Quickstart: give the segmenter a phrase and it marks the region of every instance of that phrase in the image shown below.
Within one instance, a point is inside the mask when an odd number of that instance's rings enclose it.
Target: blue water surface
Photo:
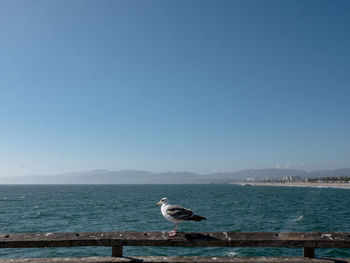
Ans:
[[[170,231],[174,226],[161,216],[159,208],[154,205],[164,196],[174,203],[190,208],[197,214],[204,216],[208,219],[200,222],[185,222],[180,224],[179,231],[238,231],[242,232],[259,231],[331,231],[350,232],[350,189],[299,187],[283,187],[224,185],[0,185],[0,233],[73,232],[118,231]],[[125,247],[124,255],[178,255],[219,256],[302,256],[302,249],[270,248],[192,248],[141,247]],[[111,255],[111,249],[104,247],[80,247],[74,248],[0,249],[0,257],[6,258],[25,257],[56,257],[107,256]],[[350,257],[350,249],[317,249],[316,257]]]

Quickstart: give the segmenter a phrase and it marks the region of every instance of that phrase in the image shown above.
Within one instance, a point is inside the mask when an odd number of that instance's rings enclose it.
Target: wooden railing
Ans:
[[[37,233],[19,234],[0,234],[0,248],[32,248],[55,247],[101,246],[111,247],[113,257],[69,258],[62,259],[62,262],[125,262],[134,261],[153,262],[198,262],[202,263],[211,262],[320,262],[350,262],[350,258],[337,259],[338,261],[327,259],[315,259],[315,249],[322,248],[350,248],[350,232],[308,232],[304,233],[298,232],[202,232],[198,233],[190,232],[181,232],[173,237],[169,237],[167,232],[93,232],[71,233]],[[123,257],[123,246],[153,246],[176,247],[278,247],[303,248],[303,257],[282,257],[254,257],[250,258],[228,257],[132,257]],[[56,259],[0,259],[0,263],[29,262],[61,262]]]

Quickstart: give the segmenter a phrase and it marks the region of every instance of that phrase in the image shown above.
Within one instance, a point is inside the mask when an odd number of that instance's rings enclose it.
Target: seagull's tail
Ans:
[[[197,221],[206,220],[206,218],[198,215],[194,215],[185,220],[190,220]]]

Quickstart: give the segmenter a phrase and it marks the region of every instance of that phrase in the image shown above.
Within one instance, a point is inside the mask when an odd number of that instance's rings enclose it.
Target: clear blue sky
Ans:
[[[247,1],[187,1],[92,1],[86,0],[34,1],[0,0],[0,176],[36,174],[53,174],[94,169],[143,169],[153,171],[190,171],[204,173],[252,168],[285,167],[309,169],[329,169],[350,167],[350,1],[267,1],[263,0]]]

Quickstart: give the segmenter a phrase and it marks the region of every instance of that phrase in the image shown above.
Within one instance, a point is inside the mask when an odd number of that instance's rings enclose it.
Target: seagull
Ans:
[[[178,223],[182,222],[186,220],[199,221],[204,220],[207,218],[198,215],[194,215],[192,211],[181,206],[177,205],[173,205],[169,204],[168,199],[164,197],[155,205],[160,206],[161,206],[161,212],[164,217],[171,222],[172,222],[176,225],[175,226],[174,230],[169,232],[169,236],[175,236],[177,232]]]

